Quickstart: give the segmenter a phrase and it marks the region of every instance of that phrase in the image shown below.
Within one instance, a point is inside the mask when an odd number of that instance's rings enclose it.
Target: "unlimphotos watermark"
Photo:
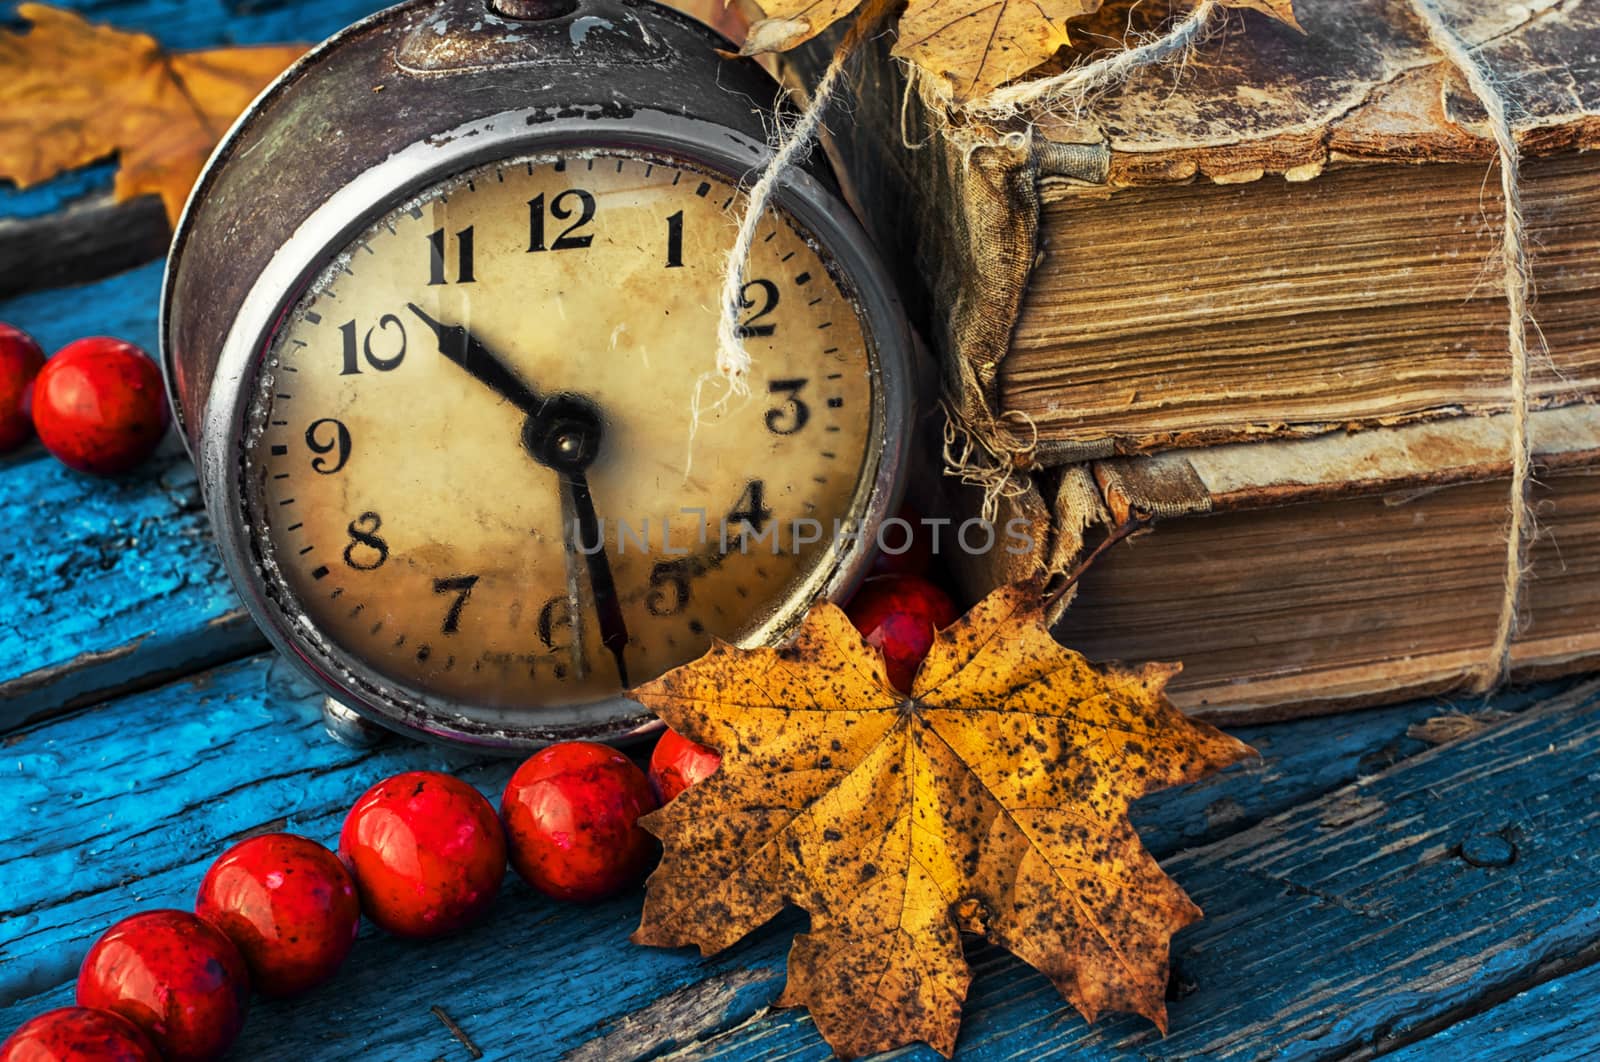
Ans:
[[[684,557],[696,551],[689,542],[708,548],[714,542],[719,553],[795,553],[824,542],[858,549],[869,540],[865,527],[847,520],[833,519],[831,526],[811,517],[780,519],[770,516],[711,519],[705,509],[685,508],[673,516],[598,519],[597,534],[592,537],[583,534],[575,521],[569,540],[578,552],[588,557],[605,550],[621,555],[631,552]],[[1016,517],[1001,525],[976,517],[959,522],[946,518],[925,517],[915,522],[896,516],[882,521],[870,536],[870,545],[885,555],[898,556],[910,551],[921,538],[934,555],[957,552],[978,557],[999,549],[1013,556],[1033,553],[1036,545],[1028,521]]]

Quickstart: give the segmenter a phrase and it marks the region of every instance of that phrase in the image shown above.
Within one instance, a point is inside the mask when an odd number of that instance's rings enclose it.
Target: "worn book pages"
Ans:
[[[1406,0],[1346,0],[1304,5],[1305,36],[1252,12],[1236,12],[1180,66],[1147,69],[1078,112],[1057,111],[1000,123],[951,125],[905,89],[886,51],[869,57],[855,79],[854,122],[833,122],[835,152],[945,367],[952,407],[1004,457],[1023,449],[1034,466],[1263,435],[1300,435],[1504,409],[1505,347],[1495,328],[1499,286],[1486,264],[1494,252],[1499,210],[1484,117],[1470,93],[1429,45]],[[1600,362],[1600,296],[1599,206],[1600,164],[1588,150],[1600,143],[1600,7],[1589,3],[1486,5],[1445,0],[1445,16],[1489,65],[1510,98],[1520,149],[1535,160],[1526,177],[1545,254],[1539,290],[1570,300],[1552,318],[1561,339],[1534,404],[1560,405],[1595,393],[1589,362]],[[1200,228],[1235,210],[1302,212],[1307,197],[1350,206],[1343,234],[1318,236],[1299,258],[1306,263],[1350,247],[1322,304],[1279,315],[1273,334],[1233,335],[1271,300],[1274,262],[1252,274],[1249,243],[1229,243],[1235,290],[1206,303],[1205,284],[1218,269],[1117,271],[1163,249],[1162,222]],[[1320,355],[1355,365],[1378,336],[1400,333],[1416,349],[1427,318],[1457,327],[1425,352],[1428,376],[1416,390],[1386,393],[1380,382],[1401,379],[1387,367],[1365,380],[1344,377],[1342,394],[1321,396],[1313,378]],[[1219,397],[1194,395],[1209,377],[1203,358],[1215,340],[1239,369]],[[1244,370],[1255,355],[1292,363],[1257,393]],[[1372,296],[1337,336],[1325,335],[1345,298]],[[1401,240],[1368,281],[1359,276],[1360,262],[1393,235]],[[1164,346],[1177,365],[1130,371],[1128,364]],[[1385,302],[1398,274],[1416,279],[1416,298]],[[1549,235],[1590,225],[1571,248],[1550,248]],[[1166,7],[1138,5],[1145,30],[1160,24]],[[1093,292],[1077,287],[1086,261],[1099,263]],[[1219,332],[1189,335],[1213,307]],[[1094,228],[1088,221],[1102,207],[1116,218]],[[1436,212],[1392,233],[1421,209]],[[1133,398],[1122,419],[1110,403]],[[1465,299],[1471,311],[1460,323],[1454,308]],[[1241,215],[1241,240],[1254,223]]]
[[[1496,616],[1505,524],[1508,416],[1456,420],[1305,440],[1240,444],[1097,462],[1091,466],[1113,524],[1136,511],[1158,516],[1154,530],[1108,554],[1083,578],[1077,599],[1055,628],[1062,640],[1098,660],[1183,659],[1171,693],[1181,708],[1215,719],[1266,720],[1344,709],[1461,689],[1490,649]],[[1600,660],[1600,408],[1584,405],[1532,416],[1539,469],[1535,500],[1540,526],[1525,591],[1522,628],[1512,650],[1513,673],[1524,678],[1585,670]]]

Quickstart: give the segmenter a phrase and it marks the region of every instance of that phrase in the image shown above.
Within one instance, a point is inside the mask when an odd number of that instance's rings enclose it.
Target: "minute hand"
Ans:
[[[435,333],[440,353],[463,369],[470,375],[515,405],[528,417],[540,415],[544,402],[543,398],[475,336],[461,325],[446,325],[434,319],[413,303],[406,306]]]

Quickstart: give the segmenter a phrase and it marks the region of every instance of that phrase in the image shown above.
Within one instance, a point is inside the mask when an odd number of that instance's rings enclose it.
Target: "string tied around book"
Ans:
[[[733,398],[749,396],[748,377],[752,360],[739,329],[739,314],[748,307],[744,297],[745,271],[758,226],[781,180],[806,156],[821,130],[823,116],[845,78],[849,62],[892,9],[897,0],[868,0],[858,13],[800,115],[786,126],[780,124],[772,136],[772,154],[747,192],[734,243],[725,260],[723,280],[719,301],[715,370],[701,375],[691,396],[689,453],[685,466],[685,479],[692,468],[693,442],[699,426],[704,388],[709,384],[720,384],[723,392],[708,409],[718,410]]]
[[[1133,47],[1123,49],[1101,59],[1079,64],[1052,76],[997,87],[978,99],[957,104],[946,80],[927,76],[914,79],[926,103],[939,112],[978,122],[1003,120],[1041,109],[1070,110],[1075,116],[1087,108],[1094,96],[1146,68],[1186,58],[1213,26],[1213,20],[1222,5],[1216,0],[1199,0],[1188,14],[1173,24],[1167,31]],[[951,132],[961,127],[953,124]]]
[[[1510,367],[1511,457],[1510,510],[1503,570],[1502,593],[1493,640],[1486,659],[1471,672],[1476,690],[1485,692],[1509,676],[1512,643],[1517,633],[1535,523],[1531,499],[1532,469],[1529,386],[1530,370],[1529,331],[1532,278],[1523,213],[1520,180],[1520,153],[1508,115],[1508,104],[1486,67],[1474,56],[1472,48],[1449,26],[1431,0],[1411,0],[1414,11],[1425,27],[1430,41],[1459,72],[1485,112],[1496,149],[1503,205],[1500,256],[1508,315],[1507,332]]]

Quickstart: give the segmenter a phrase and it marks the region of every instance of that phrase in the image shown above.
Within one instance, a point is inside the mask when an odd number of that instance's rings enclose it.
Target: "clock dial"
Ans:
[[[838,522],[849,522],[870,477],[875,374],[855,303],[820,248],[789,218],[772,210],[761,223],[747,275],[741,331],[753,361],[747,397],[727,397],[715,372],[716,311],[724,259],[743,199],[727,179],[660,156],[617,151],[494,163],[447,182],[381,219],[323,270],[285,320],[267,353],[246,456],[251,508],[269,584],[283,609],[309,620],[309,635],[407,688],[458,703],[499,709],[592,702],[698,656],[715,636],[733,640],[766,620],[829,561]]]

